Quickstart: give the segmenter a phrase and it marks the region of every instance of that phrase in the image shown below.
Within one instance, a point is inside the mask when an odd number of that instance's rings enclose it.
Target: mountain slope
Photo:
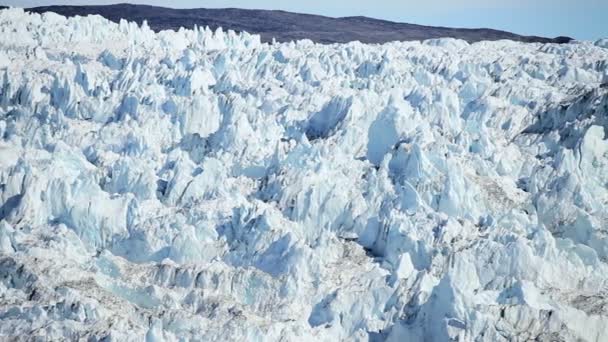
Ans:
[[[229,9],[173,9],[141,5],[120,4],[104,6],[55,6],[30,8],[29,11],[39,13],[50,11],[66,16],[98,14],[115,22],[124,19],[140,23],[146,20],[152,29],[156,31],[167,29],[192,28],[196,25],[203,27],[208,26],[213,29],[221,26],[226,30],[244,31],[261,35],[263,41],[271,41],[273,37],[280,42],[302,39],[310,39],[316,42],[327,43],[342,43],[357,40],[366,43],[382,43],[390,41],[406,41],[448,37],[462,39],[469,42],[505,39],[527,42],[568,42],[570,38],[560,37],[553,39],[530,36],[522,36],[503,31],[488,29],[467,29],[435,27],[393,22],[362,17],[333,18],[315,15],[293,13],[282,11],[254,10],[227,8]]]

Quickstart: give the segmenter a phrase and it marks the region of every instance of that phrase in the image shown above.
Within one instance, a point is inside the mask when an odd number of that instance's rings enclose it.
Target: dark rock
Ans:
[[[238,9],[234,8],[218,9],[174,9],[142,5],[119,4],[103,6],[52,6],[31,8],[27,11],[42,13],[50,11],[66,16],[98,14],[114,22],[124,19],[141,23],[146,20],[151,28],[156,31],[171,29],[176,30],[181,27],[192,28],[196,25],[200,27],[209,26],[212,30],[221,27],[225,30],[244,31],[255,34],[259,34],[264,42],[270,42],[273,38],[280,42],[302,39],[308,39],[320,43],[343,43],[353,41],[360,41],[364,43],[382,43],[392,41],[401,41],[422,40],[446,37],[458,38],[471,42],[506,39],[525,42],[558,43],[567,43],[573,39],[566,37],[548,38],[532,36],[522,36],[508,32],[490,29],[470,29],[435,27],[393,22],[358,16],[354,17],[334,18],[316,15],[302,14],[280,11]]]

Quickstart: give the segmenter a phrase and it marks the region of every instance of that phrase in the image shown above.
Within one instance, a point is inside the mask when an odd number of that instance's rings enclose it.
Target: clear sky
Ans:
[[[343,16],[360,15],[402,22],[439,26],[476,28],[481,27],[500,29],[522,34],[548,36],[566,35],[579,39],[593,40],[608,37],[608,0],[389,0],[222,0],[176,0],[172,1],[154,0],[141,0],[137,1],[119,0],[112,1],[102,0],[78,1],[54,0],[0,0],[0,4],[12,6],[27,7],[57,4],[109,4],[118,2],[141,3],[175,8],[224,7],[275,9],[332,16]]]

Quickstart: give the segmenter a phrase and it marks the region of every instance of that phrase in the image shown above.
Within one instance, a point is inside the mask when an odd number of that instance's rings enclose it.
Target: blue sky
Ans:
[[[107,4],[119,2],[141,3],[180,8],[209,7],[229,7],[271,9],[276,9],[333,16],[362,15],[396,21],[428,25],[456,27],[486,27],[505,30],[521,34],[549,36],[567,35],[579,39],[593,40],[608,37],[608,0],[441,0],[303,0],[297,1],[261,0],[213,0],[205,1],[183,0],[170,1],[154,0],[130,1],[126,0],[110,1],[15,0],[4,1],[0,0],[0,4],[23,7],[38,6],[53,4]]]

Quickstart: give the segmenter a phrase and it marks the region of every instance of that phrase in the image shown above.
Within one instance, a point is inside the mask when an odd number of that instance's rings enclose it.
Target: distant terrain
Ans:
[[[573,39],[566,37],[551,38],[519,35],[509,32],[484,28],[474,29],[436,27],[394,22],[358,16],[337,18],[280,11],[239,9],[234,8],[220,9],[174,9],[142,5],[119,4],[102,6],[54,6],[30,8],[29,11],[39,13],[50,11],[66,16],[97,14],[117,23],[122,18],[140,23],[146,20],[152,29],[156,31],[171,29],[176,30],[181,27],[208,26],[213,29],[220,27],[227,30],[244,31],[260,35],[263,41],[268,42],[274,39],[281,42],[302,39],[308,39],[321,43],[343,43],[357,40],[366,43],[382,43],[392,41],[402,41],[421,40],[445,37],[459,38],[471,42],[487,40],[491,41],[505,39],[524,42],[546,42],[567,43]]]

